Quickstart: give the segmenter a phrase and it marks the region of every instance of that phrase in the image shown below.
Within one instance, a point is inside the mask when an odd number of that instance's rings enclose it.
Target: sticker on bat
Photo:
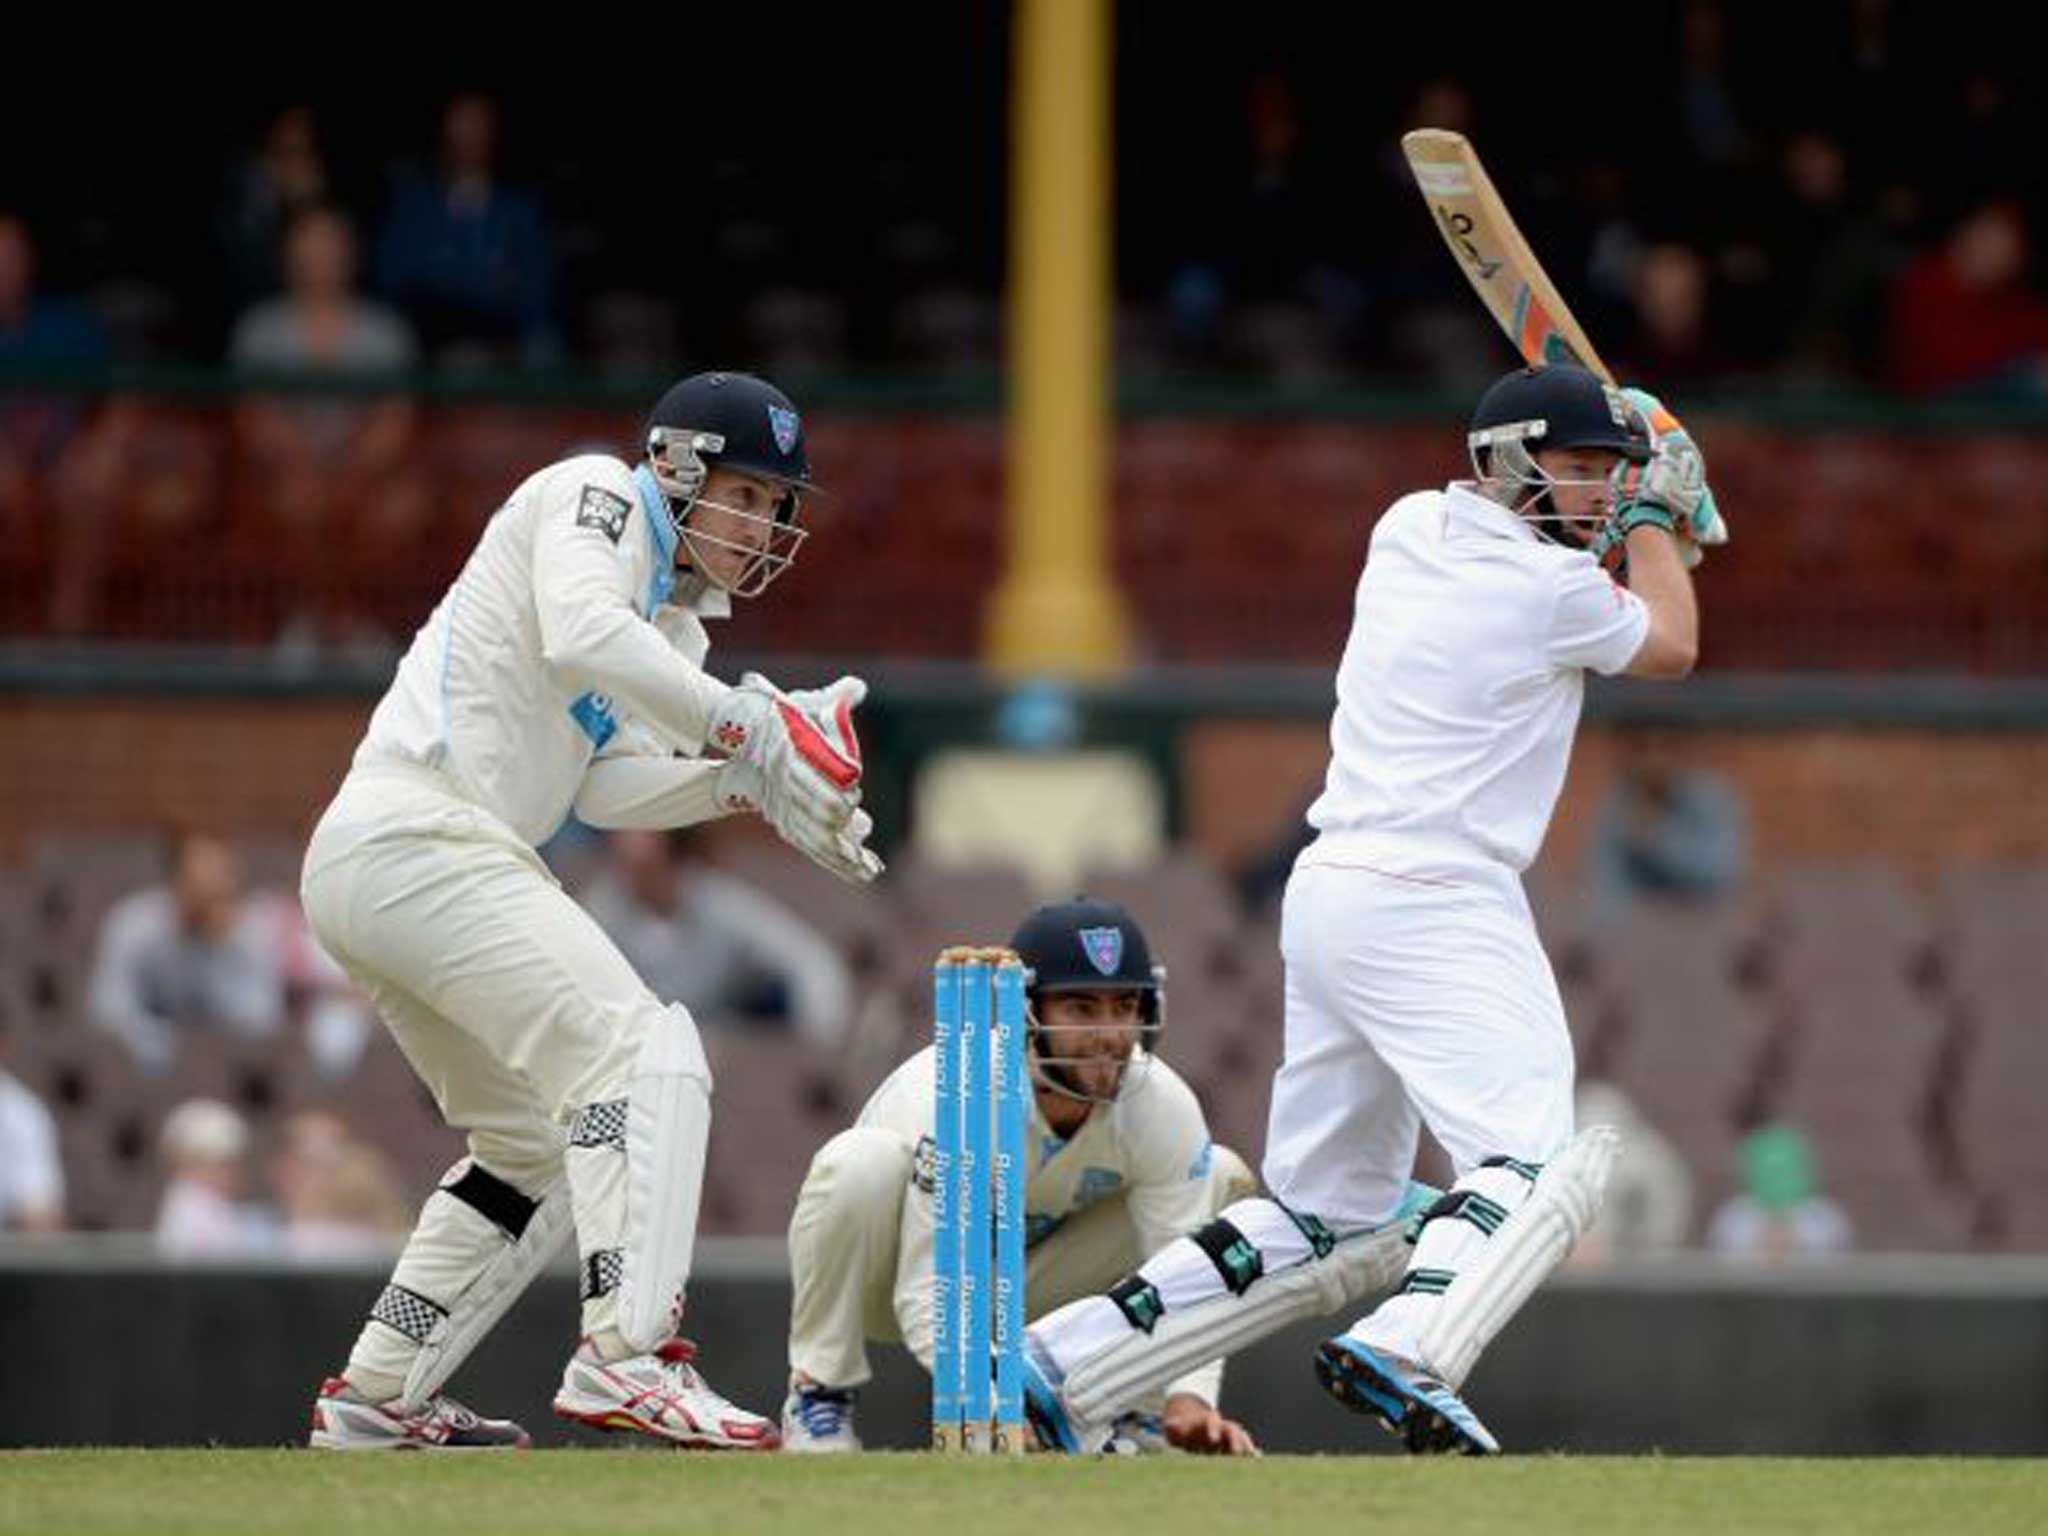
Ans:
[[[1488,257],[1481,253],[1471,237],[1476,224],[1471,216],[1440,206],[1435,210],[1454,245],[1478,271],[1482,279],[1491,280],[1505,264],[1502,260]]]

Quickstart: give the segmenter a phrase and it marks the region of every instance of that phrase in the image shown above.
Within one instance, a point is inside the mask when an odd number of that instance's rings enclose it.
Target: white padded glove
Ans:
[[[758,811],[783,840],[840,878],[862,884],[880,874],[882,862],[863,846],[873,824],[858,808],[863,767],[851,710],[865,695],[865,683],[846,677],[828,688],[789,696],[760,675],[748,673],[714,712],[707,733],[707,751],[726,760],[717,784],[720,804],[730,811]]]

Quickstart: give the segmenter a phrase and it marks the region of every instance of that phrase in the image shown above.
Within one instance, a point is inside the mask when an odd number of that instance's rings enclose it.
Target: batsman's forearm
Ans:
[[[1656,675],[1679,677],[1689,672],[1698,654],[1699,617],[1692,579],[1683,563],[1679,543],[1673,535],[1653,526],[1638,526],[1627,537],[1628,585],[1650,612],[1650,637],[1645,648],[1653,647],[1669,664],[1659,668]]]

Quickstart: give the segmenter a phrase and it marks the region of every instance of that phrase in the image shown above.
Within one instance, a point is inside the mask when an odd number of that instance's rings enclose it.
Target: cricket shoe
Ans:
[[[1323,1388],[1348,1408],[1373,1416],[1400,1438],[1412,1454],[1461,1453],[1471,1455],[1500,1455],[1500,1444],[1455,1392],[1414,1363],[1373,1348],[1346,1334],[1322,1342],[1315,1357],[1316,1374]]]
[[[1028,1334],[1021,1361],[1022,1386],[1026,1418],[1042,1451],[1070,1454],[1084,1454],[1081,1438],[1065,1409],[1059,1390],[1036,1357]]]
[[[689,1448],[767,1451],[781,1444],[775,1424],[726,1400],[709,1385],[693,1365],[697,1347],[688,1340],[671,1340],[649,1353],[606,1362],[589,1339],[585,1338],[569,1362],[552,1408],[559,1417],[594,1428],[639,1432]]]
[[[518,1423],[509,1420],[484,1418],[446,1395],[436,1395],[418,1409],[407,1413],[395,1399],[383,1404],[373,1403],[341,1377],[325,1380],[314,1403],[309,1444],[312,1448],[345,1451],[497,1451],[530,1449],[531,1437]]]
[[[854,1427],[854,1412],[857,1394],[853,1389],[831,1390],[813,1385],[792,1386],[781,1412],[782,1449],[785,1453],[826,1454],[857,1452],[863,1448]]]

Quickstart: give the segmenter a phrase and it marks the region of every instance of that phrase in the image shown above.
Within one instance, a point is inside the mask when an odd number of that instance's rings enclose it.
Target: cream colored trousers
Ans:
[[[895,1130],[858,1125],[838,1134],[816,1154],[796,1203],[789,1235],[794,1293],[789,1348],[791,1370],[831,1388],[856,1387],[871,1379],[867,1342],[903,1343],[928,1372],[931,1366],[933,1239],[930,1197],[912,1181],[914,1146]],[[1035,1319],[1068,1301],[1108,1289],[1150,1256],[1141,1251],[1122,1196],[1112,1196],[1071,1217],[1027,1252],[1026,1318]],[[1218,1145],[1209,1176],[1209,1217],[1256,1192],[1256,1180],[1238,1154]]]

